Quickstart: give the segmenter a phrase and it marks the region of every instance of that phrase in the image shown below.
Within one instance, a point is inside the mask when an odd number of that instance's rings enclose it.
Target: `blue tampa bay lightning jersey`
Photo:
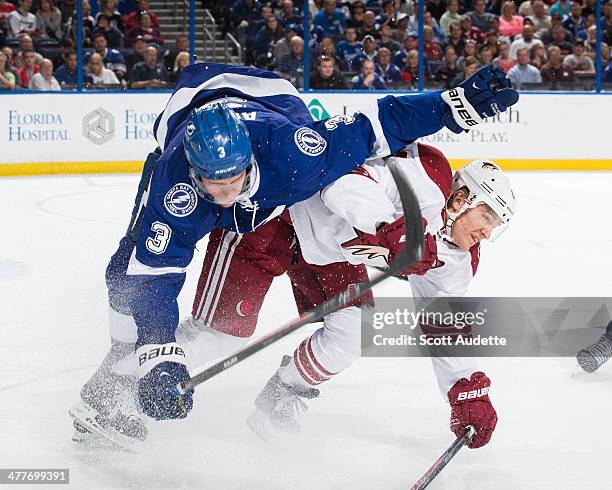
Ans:
[[[153,172],[143,205],[135,249],[129,263],[127,273],[135,283],[130,308],[138,327],[139,343],[172,342],[178,321],[177,297],[184,280],[186,268],[191,261],[196,243],[215,227],[243,233],[250,231],[281,213],[285,207],[306,199],[371,157],[387,156],[419,137],[437,132],[443,126],[442,121],[446,108],[438,92],[424,94],[382,98],[352,116],[340,115],[315,123],[295,87],[276,74],[255,68],[203,63],[185,67],[166,107],[154,125],[155,136],[162,151]],[[229,208],[223,208],[204,199],[196,183],[192,181],[183,147],[186,119],[191,110],[223,97],[247,126],[256,163],[250,175],[249,197]]]

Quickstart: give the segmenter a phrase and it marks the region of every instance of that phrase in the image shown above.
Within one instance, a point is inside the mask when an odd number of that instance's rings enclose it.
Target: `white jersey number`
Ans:
[[[151,230],[155,233],[155,237],[151,238],[147,238],[146,243],[146,248],[151,252],[157,255],[159,255],[165,252],[167,248],[172,234],[172,230],[167,224],[157,221],[151,225]]]

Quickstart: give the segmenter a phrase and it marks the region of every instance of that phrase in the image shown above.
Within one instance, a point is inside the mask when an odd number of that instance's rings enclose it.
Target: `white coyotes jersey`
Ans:
[[[318,265],[344,261],[354,264],[364,264],[375,267],[387,267],[386,259],[381,256],[370,258],[365,254],[357,254],[343,248],[341,244],[358,237],[354,228],[373,235],[380,223],[391,223],[402,216],[401,200],[388,166],[395,165],[407,179],[416,193],[423,217],[427,220],[426,232],[435,237],[437,248],[437,266],[408,276],[415,297],[463,296],[473,276],[473,271],[478,259],[478,247],[467,253],[445,240],[439,232],[443,227],[443,211],[449,196],[452,176],[449,164],[440,153],[424,145],[413,143],[405,149],[406,157],[390,157],[386,163],[382,160],[371,160],[361,168],[341,178],[318,194],[305,201],[293,205],[289,210],[304,258],[307,262]]]
[[[452,174],[449,163],[439,151],[426,145],[414,143],[405,148],[405,156],[388,158],[386,162],[382,160],[370,160],[366,165],[341,178],[308,200],[295,204],[289,210],[294,228],[300,244],[302,255],[307,262],[317,265],[346,261],[353,264],[364,264],[375,267],[388,267],[384,257],[370,258],[366,255],[357,255],[343,248],[341,244],[356,238],[355,228],[370,234],[375,234],[378,226],[383,223],[391,223],[403,215],[400,196],[388,166],[395,165],[407,179],[417,196],[423,217],[427,220],[426,232],[435,237],[437,249],[436,268],[424,267],[416,273],[408,276],[413,295],[420,298],[427,298],[464,295],[473,276],[478,260],[478,244],[468,252],[461,250],[443,238],[440,231],[443,227],[443,212],[451,190]],[[457,380],[471,375],[477,369],[471,360],[459,358],[431,358],[443,397]]]

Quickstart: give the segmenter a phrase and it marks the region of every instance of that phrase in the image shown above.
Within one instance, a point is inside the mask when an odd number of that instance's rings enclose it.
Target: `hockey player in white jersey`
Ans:
[[[388,165],[395,165],[411,183],[417,195],[426,224],[425,245],[421,261],[404,271],[416,297],[463,296],[478,266],[480,240],[496,237],[507,225],[514,213],[515,199],[506,176],[493,162],[479,160],[465,166],[453,176],[448,161],[439,151],[426,145],[413,143],[386,160],[374,160],[339,180],[308,200],[290,207],[289,216],[283,216],[248,235],[238,237],[222,232],[212,234],[190,320],[181,324],[180,333],[196,340],[191,343],[197,357],[215,358],[229,353],[247,341],[255,328],[258,313],[273,277],[288,272],[299,311],[304,312],[366,277],[365,266],[386,267],[401,250],[404,225],[401,202]],[[299,413],[306,406],[303,400],[318,396],[318,386],[343,370],[360,356],[360,308],[371,307],[372,297],[367,295],[354,303],[325,317],[323,327],[299,344],[292,357],[285,355],[279,368],[255,401],[256,410],[248,419],[249,426],[265,439],[284,432],[295,434],[299,431]],[[460,358],[433,358],[433,363],[441,391],[451,404],[451,429],[459,435],[467,425],[474,425],[477,431],[469,446],[478,447],[488,443],[498,418],[488,396],[490,379],[470,362]],[[477,393],[478,397],[466,397],[469,392]]]

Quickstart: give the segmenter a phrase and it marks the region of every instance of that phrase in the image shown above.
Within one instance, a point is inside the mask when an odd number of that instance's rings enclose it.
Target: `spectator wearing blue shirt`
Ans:
[[[330,36],[337,39],[340,38],[347,23],[345,15],[342,11],[336,8],[337,0],[324,0],[323,9],[316,13],[314,17],[314,24],[322,27],[326,36]]]
[[[298,9],[294,8],[294,4],[292,0],[283,0],[281,4],[281,10],[278,16],[279,21],[284,28],[291,24],[297,24],[301,22],[301,17],[299,13]]]
[[[374,61],[375,63],[377,55],[377,50],[378,46],[375,40],[372,36],[368,35],[363,40],[363,51],[353,58],[351,64],[351,69],[355,71],[361,70],[360,69],[364,60],[367,59]]]
[[[586,22],[585,18],[581,14],[581,4],[577,2],[572,4],[569,15],[563,20],[562,25],[565,29],[569,31],[575,36],[579,31],[584,30],[586,26]]]
[[[401,81],[401,70],[391,62],[391,53],[389,49],[385,47],[383,47],[378,50],[378,62],[375,66],[375,72],[382,78],[385,83],[392,83]]]
[[[260,67],[266,67],[272,60],[272,52],[274,45],[284,37],[284,32],[276,16],[271,15],[266,18],[266,25],[257,33],[253,44],[255,57],[255,64]]]
[[[75,50],[69,50],[64,59],[65,63],[56,69],[53,75],[60,85],[62,87],[75,87],[77,83],[77,54]],[[88,74],[84,74],[84,83],[93,83],[91,76]]]
[[[289,80],[298,88],[302,88],[302,80],[300,80],[299,74],[303,72],[304,60],[303,56],[304,46],[304,42],[302,38],[298,36],[295,36],[290,40],[291,52],[285,55],[279,60],[278,67],[278,71],[282,77]]]
[[[357,90],[386,90],[387,86],[380,76],[375,71],[374,61],[365,58],[362,63],[361,73],[352,79],[352,89]]]
[[[362,53],[363,49],[363,44],[357,41],[357,31],[355,27],[347,27],[345,31],[345,39],[339,42],[336,49],[336,56],[341,60],[341,69],[348,69],[351,65],[353,59]]]
[[[517,53],[517,57],[518,63],[508,70],[508,77],[512,82],[513,86],[517,89],[522,89],[524,83],[541,83],[542,81],[540,71],[534,66],[529,63],[529,51],[525,48],[520,48]]]
[[[84,60],[87,64],[92,53],[97,52],[102,57],[105,68],[107,68],[113,71],[119,80],[125,79],[127,69],[125,60],[122,54],[117,50],[108,48],[106,38],[101,32],[98,32],[93,35],[92,44],[95,51],[88,51],[85,55]]]
[[[413,50],[418,50],[418,38],[412,35],[408,35],[404,40],[404,44],[403,48],[394,55],[392,63],[397,66],[402,70],[406,64],[406,59],[409,52]]]

